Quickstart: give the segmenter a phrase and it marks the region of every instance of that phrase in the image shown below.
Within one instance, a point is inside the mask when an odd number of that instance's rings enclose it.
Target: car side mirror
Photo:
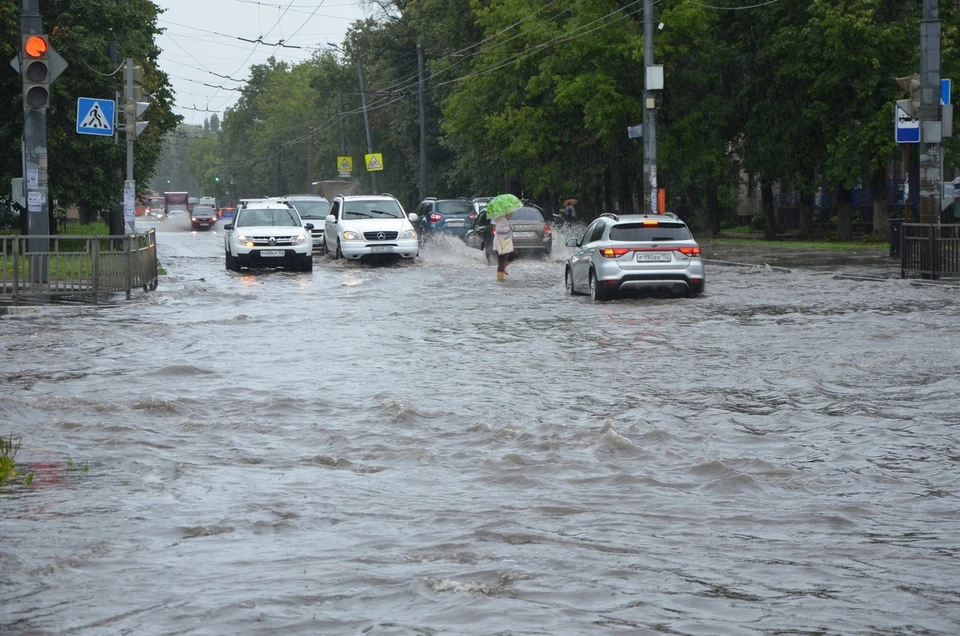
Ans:
[[[578,239],[574,238],[571,238],[566,241],[566,246],[573,247],[578,247],[579,243]]]
[[[419,219],[418,215],[415,213],[408,213],[408,218],[411,223],[416,223]]]
[[[336,218],[333,214],[329,214],[325,219],[326,224],[327,223],[336,223]]]
[[[307,229],[310,230],[314,229],[314,225],[311,223],[307,223],[303,226]]]
[[[234,224],[232,223],[228,223],[223,226],[224,228],[224,230],[231,230],[234,228]]]

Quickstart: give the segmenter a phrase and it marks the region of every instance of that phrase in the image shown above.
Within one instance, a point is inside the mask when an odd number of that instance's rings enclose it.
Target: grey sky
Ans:
[[[159,26],[167,30],[156,39],[162,52],[159,61],[161,69],[168,74],[175,93],[176,105],[174,110],[189,124],[200,124],[215,111],[222,118],[224,110],[236,101],[239,93],[228,89],[242,86],[242,82],[231,81],[248,79],[250,65],[264,62],[271,55],[280,60],[294,63],[309,58],[317,48],[325,48],[328,42],[340,43],[352,22],[370,15],[361,5],[361,0],[153,0],[164,11],[159,18]],[[247,42],[237,38],[261,41],[266,44]],[[276,46],[281,39],[286,46]]]

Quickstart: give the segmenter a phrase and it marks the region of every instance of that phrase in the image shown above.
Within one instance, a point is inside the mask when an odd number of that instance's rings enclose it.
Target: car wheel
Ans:
[[[322,256],[326,256],[327,254],[327,250],[326,243],[325,239],[321,241],[320,251],[320,255]]]
[[[227,270],[232,271],[240,271],[241,268],[239,263],[239,259],[235,257],[231,256],[228,251],[225,255],[225,266]]]
[[[600,285],[600,284],[596,277],[595,271],[591,270],[589,283],[591,300],[595,302],[602,302],[608,300],[608,296],[606,288]]]
[[[575,290],[573,277],[571,269],[568,266],[565,270],[565,290],[567,294],[571,296],[578,295],[580,294]]]
[[[307,254],[303,259],[301,263],[300,270],[304,272],[313,272],[313,263],[314,265],[312,254]]]
[[[492,265],[496,264],[497,260],[497,256],[494,254],[492,249],[487,249],[486,245],[481,244],[481,249],[484,251],[487,265]]]
[[[335,260],[343,259],[343,255],[341,250],[341,246],[339,238],[338,237],[336,248],[335,257],[334,255]]]

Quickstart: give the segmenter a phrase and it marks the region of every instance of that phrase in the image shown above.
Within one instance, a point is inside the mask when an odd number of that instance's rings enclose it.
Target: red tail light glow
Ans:
[[[657,226],[659,225],[659,221],[653,220],[644,220],[642,223],[643,226]]]
[[[601,257],[610,258],[616,258],[624,255],[631,251],[629,248],[605,248],[600,250]]]
[[[545,238],[551,236],[552,232],[552,231],[551,227],[547,224],[545,224],[543,230],[543,235]]]
[[[681,247],[677,250],[689,257],[697,257],[701,256],[701,248],[698,246],[694,247]]]
[[[432,212],[429,216],[429,222],[433,223],[437,223],[438,222],[442,219],[442,215],[436,212]]]

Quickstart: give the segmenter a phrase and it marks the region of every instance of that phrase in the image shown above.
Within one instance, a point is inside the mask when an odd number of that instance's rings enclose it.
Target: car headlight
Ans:
[[[347,230],[343,231],[343,240],[363,240],[362,234],[358,232]]]
[[[249,239],[243,234],[239,234],[236,238],[237,244],[246,246],[247,247],[253,247],[254,245],[253,241]]]
[[[304,243],[307,239],[306,234],[302,233],[292,237],[291,240],[292,245],[299,245]]]
[[[412,229],[401,232],[399,239],[413,239],[417,237],[416,231]]]

